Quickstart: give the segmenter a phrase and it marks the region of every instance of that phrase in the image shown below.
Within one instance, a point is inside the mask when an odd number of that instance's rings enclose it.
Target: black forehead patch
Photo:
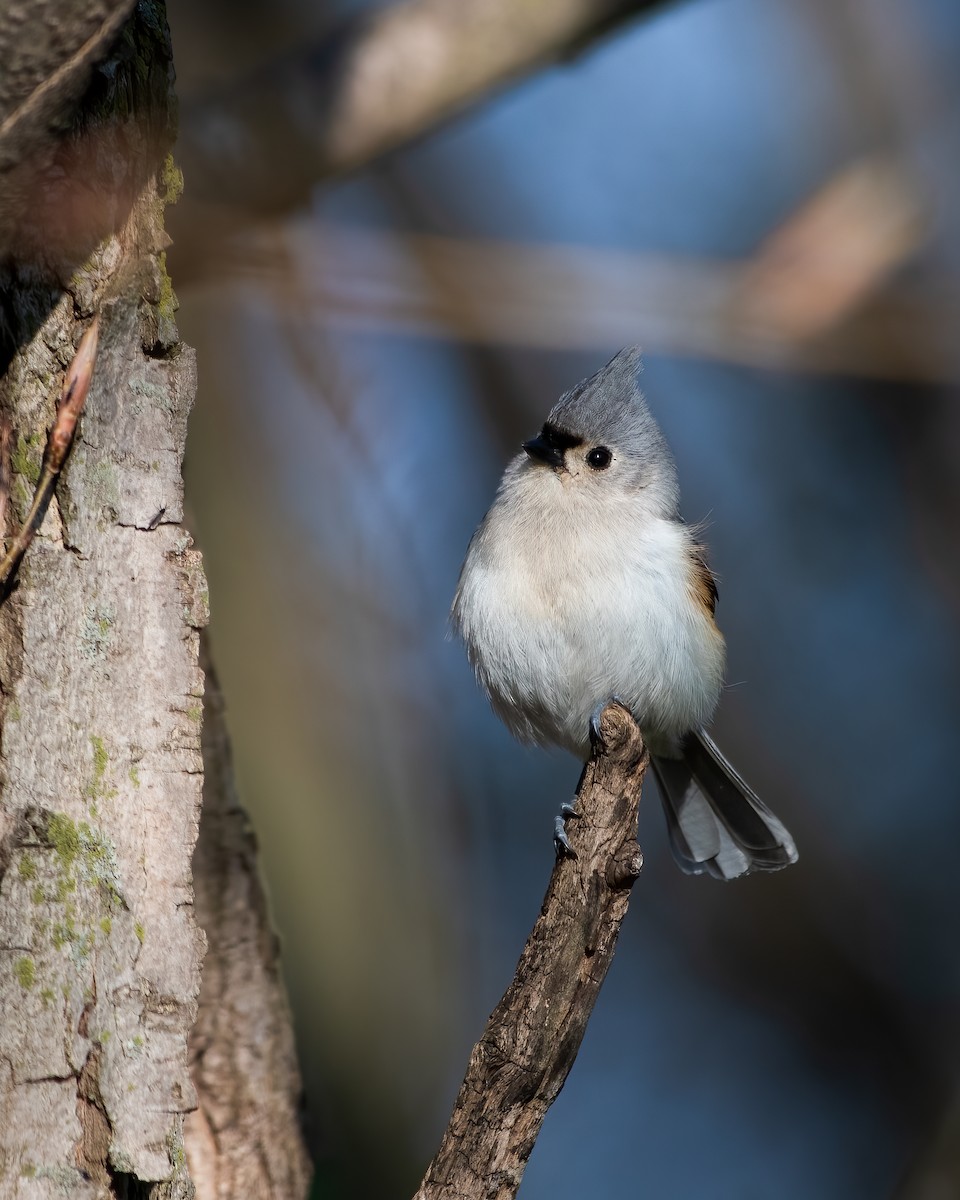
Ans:
[[[550,447],[562,452],[576,447],[583,444],[584,439],[568,432],[547,421],[543,426],[540,437]]]

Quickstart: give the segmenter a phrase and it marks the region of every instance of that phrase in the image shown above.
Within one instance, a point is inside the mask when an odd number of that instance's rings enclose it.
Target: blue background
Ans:
[[[646,347],[644,389],[677,457],[686,518],[705,519],[729,652],[728,685],[713,731],[726,752],[795,834],[802,857],[791,871],[727,885],[682,876],[670,860],[656,797],[645,797],[639,835],[646,859],[613,966],[566,1087],[548,1116],[520,1191],[525,1200],[640,1193],[670,1199],[864,1200],[895,1195],[957,1102],[960,894],[957,747],[960,472],[956,337],[960,9],[946,1],[854,0],[835,7],[792,0],[687,0],[623,27],[569,62],[541,71],[351,180],[317,189],[308,206],[253,228],[262,245],[255,270],[194,275],[180,293],[182,333],[200,352],[200,395],[190,431],[189,493],[210,579],[213,647],[227,697],[242,796],[257,830],[296,1021],[320,1195],[410,1195],[438,1141],[472,1044],[509,979],[551,870],[551,817],[575,786],[580,765],[562,755],[519,748],[490,713],[445,622],[461,558],[508,458],[561,393],[631,340]],[[624,337],[622,313],[570,342],[545,293],[542,326],[507,337],[466,336],[457,319],[478,281],[430,278],[411,233],[581,249],[640,273],[654,261],[670,273],[737,266],[846,167],[878,154],[895,163],[923,203],[925,229],[875,292],[918,297],[943,316],[914,369],[889,366],[890,337],[854,342],[843,317],[830,328],[849,365],[829,373],[814,341],[773,365],[744,341],[723,345],[668,311]],[[184,97],[316,32],[322,22],[312,5],[246,6],[249,44],[219,46],[215,23],[175,0],[170,16]],[[392,255],[403,261],[401,307],[428,293],[438,315],[416,335],[372,303],[364,322],[341,310],[352,279],[323,249],[340,232],[374,234],[371,271],[395,282]]]

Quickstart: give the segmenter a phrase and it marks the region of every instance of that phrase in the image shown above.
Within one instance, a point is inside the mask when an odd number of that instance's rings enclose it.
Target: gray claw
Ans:
[[[575,801],[571,803],[562,803],[559,815],[555,818],[554,833],[554,841],[558,857],[578,857],[566,833],[565,824],[568,819],[579,818],[581,814],[576,810]]]
[[[591,716],[590,721],[590,734],[592,744],[603,746],[604,742],[599,723],[600,716],[607,705],[613,701],[629,711],[629,706],[617,695],[615,694],[598,703]]]
[[[555,818],[554,835],[554,842],[558,859],[564,857],[577,857],[576,851],[571,844],[566,833],[564,825],[565,817],[561,814]]]

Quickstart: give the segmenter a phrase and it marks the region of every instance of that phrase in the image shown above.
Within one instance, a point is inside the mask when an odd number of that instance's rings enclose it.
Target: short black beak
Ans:
[[[555,468],[562,468],[564,464],[564,454],[563,450],[554,445],[549,444],[542,434],[522,444],[522,448],[530,458]]]

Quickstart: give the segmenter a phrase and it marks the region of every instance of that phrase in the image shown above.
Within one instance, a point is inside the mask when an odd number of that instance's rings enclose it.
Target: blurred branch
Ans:
[[[237,227],[258,213],[277,213],[304,203],[315,182],[361,168],[387,151],[411,141],[508,82],[577,51],[617,23],[655,7],[657,0],[504,0],[403,0],[353,20],[336,35],[234,87],[231,92],[182,106],[178,159],[189,182],[191,205],[180,212],[174,233],[181,257],[190,265],[204,255],[209,236],[222,236],[225,220]],[[219,211],[204,211],[196,200],[212,203]]]
[[[134,5],[134,0],[24,0],[16,5],[0,5],[0,171],[7,171],[43,143],[55,138],[70,123],[74,109],[88,83],[92,67],[106,56]]]
[[[99,113],[115,112],[111,90],[126,76],[112,65],[129,57],[116,51],[134,4],[133,0],[26,0],[16,4],[0,4],[0,259],[6,265],[13,260],[43,262],[58,276],[66,277],[89,256],[98,241],[121,223],[147,178],[140,173],[134,181],[116,169],[117,160],[143,161],[143,151],[132,152],[123,131],[96,118]],[[168,83],[165,76],[156,79],[155,99],[160,112]],[[9,317],[0,287],[0,345]],[[116,205],[120,178],[125,183],[123,212]],[[110,54],[111,68],[101,74],[95,69]],[[136,121],[149,121],[147,108],[135,113]],[[160,72],[144,56],[140,66]],[[0,348],[0,369],[8,355]],[[124,96],[129,119],[131,97]],[[127,24],[128,45],[133,44]]]
[[[894,1193],[894,1200],[950,1200],[960,1194],[960,1092],[957,1092],[932,1140],[912,1164]]]
[[[275,303],[303,319],[348,329],[382,329],[414,335],[562,350],[613,348],[639,341],[649,353],[697,356],[756,367],[932,383],[957,380],[960,366],[952,349],[960,311],[960,295],[948,279],[894,287],[887,282],[895,257],[882,241],[842,270],[828,246],[819,246],[810,262],[772,238],[753,259],[736,262],[561,245],[541,245],[396,234],[302,222],[293,226],[263,228],[244,240],[242,252],[217,262],[218,280],[251,278],[258,286],[273,285]],[[793,247],[803,242],[799,217]],[[897,243],[904,254],[909,243],[905,236]]]
[[[859,159],[835,175],[782,222],[766,240],[747,267],[737,308],[748,323],[798,341],[809,339],[839,324],[920,248],[926,238],[928,222],[921,199],[909,173],[894,158],[877,156]]]
[[[60,293],[60,286],[88,262],[100,243],[121,228],[163,161],[174,141],[175,107],[168,103],[171,80],[171,52],[166,24],[158,22],[155,6],[139,0],[27,0],[0,6],[0,271],[0,371],[19,347],[29,341],[46,313],[17,313],[12,297],[34,285],[37,270],[48,280],[51,305]],[[174,200],[173,170],[166,166],[164,183],[168,199]],[[164,230],[156,230],[160,251],[170,242]],[[156,42],[162,43],[163,54],[152,58],[149,49]],[[137,95],[131,94],[131,74],[137,76]]]
[[[554,868],[542,908],[522,953],[514,979],[491,1016],[473,1052],[440,1148],[427,1170],[415,1200],[439,1200],[443,1197],[507,1200],[516,1193],[546,1113],[560,1091],[572,1065],[615,949],[616,941],[642,861],[636,835],[641,783],[649,760],[637,726],[626,709],[613,701],[603,710],[599,721],[601,740],[583,771],[577,795],[578,818],[571,832],[577,857],[560,859]]]

